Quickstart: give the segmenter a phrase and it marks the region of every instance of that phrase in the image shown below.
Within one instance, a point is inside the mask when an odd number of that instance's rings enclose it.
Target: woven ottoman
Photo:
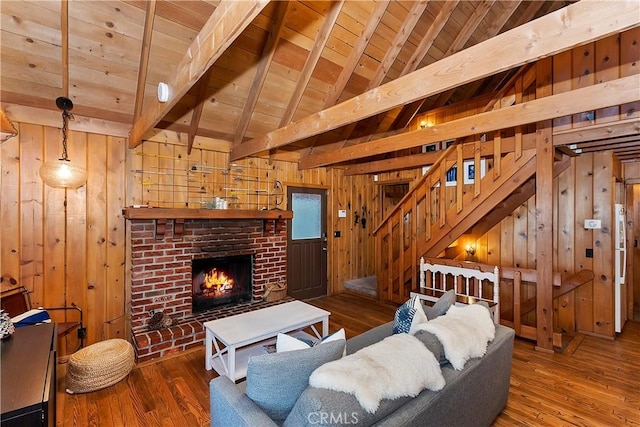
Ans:
[[[115,384],[126,377],[135,365],[134,347],[128,341],[121,339],[110,339],[90,345],[72,354],[69,359],[67,374],[67,393],[86,393],[102,389]]]

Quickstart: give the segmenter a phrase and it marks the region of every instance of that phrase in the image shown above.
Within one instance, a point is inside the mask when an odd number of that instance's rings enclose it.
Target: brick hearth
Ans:
[[[286,222],[277,220],[275,229],[265,230],[263,220],[256,219],[202,220],[185,220],[182,236],[174,238],[172,221],[167,222],[164,235],[156,236],[156,225],[154,220],[130,220],[131,258],[131,311],[132,339],[139,362],[186,350],[203,344],[204,334],[202,322],[257,309],[282,302],[262,302],[261,297],[267,284],[277,282],[286,277]],[[191,304],[191,259],[240,255],[254,253],[254,265],[252,289],[252,301],[193,314]],[[164,312],[177,321],[176,326],[156,331],[146,330],[151,311]]]

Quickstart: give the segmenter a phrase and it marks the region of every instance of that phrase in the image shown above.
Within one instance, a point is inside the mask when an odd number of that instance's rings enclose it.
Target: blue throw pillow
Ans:
[[[414,296],[409,300],[397,309],[394,317],[393,334],[403,333],[407,333],[411,334],[415,332],[415,327],[421,323],[427,322],[428,320],[423,310],[421,310],[421,304],[418,297]]]
[[[336,360],[342,357],[346,343],[343,339],[326,343],[306,349],[279,353],[266,354],[250,357],[248,363],[246,385],[246,395],[256,403],[268,416],[279,424],[283,422],[302,393],[307,388],[311,373],[320,366],[330,361]]]
[[[50,323],[51,321],[50,317],[47,311],[43,309],[33,309],[28,311],[17,316],[14,316],[11,320],[16,328],[44,323]]]

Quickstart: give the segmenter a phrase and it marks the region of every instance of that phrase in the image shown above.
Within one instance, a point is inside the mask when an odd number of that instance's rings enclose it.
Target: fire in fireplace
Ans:
[[[200,312],[223,304],[236,303],[251,300],[253,255],[239,255],[233,256],[198,259],[192,260],[192,312]]]

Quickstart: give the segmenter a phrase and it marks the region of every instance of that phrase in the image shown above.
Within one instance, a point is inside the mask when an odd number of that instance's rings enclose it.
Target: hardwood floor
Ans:
[[[640,323],[628,322],[620,336],[614,341],[579,335],[568,345],[563,354],[545,354],[533,350],[533,343],[516,339],[508,405],[494,422],[494,426],[640,426]],[[127,379],[109,388],[92,393],[71,395],[65,393],[66,364],[58,364],[57,426],[209,426],[209,403],[208,382],[217,375],[204,369],[204,350],[199,349],[172,357],[138,365]],[[345,293],[310,301],[310,303],[331,311],[330,330],[334,331],[344,327],[348,338],[392,319],[396,308],[390,305],[381,305],[370,299]]]

